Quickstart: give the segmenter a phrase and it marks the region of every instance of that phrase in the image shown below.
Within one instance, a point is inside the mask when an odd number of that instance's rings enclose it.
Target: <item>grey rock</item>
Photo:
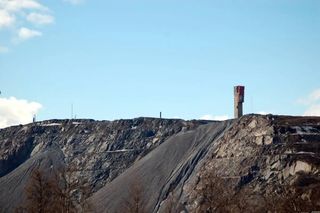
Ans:
[[[35,124],[5,128],[0,130],[0,207],[7,212],[12,211],[20,202],[23,197],[11,200],[12,196],[6,196],[10,193],[14,197],[24,193],[24,185],[28,180],[32,171],[39,167],[48,168],[47,161],[51,161],[55,169],[59,165],[76,165],[77,172],[73,174],[74,178],[89,183],[93,192],[97,191],[107,183],[111,181],[128,168],[137,160],[141,158],[160,145],[169,137],[182,131],[182,129],[187,130],[193,129],[202,124],[209,123],[206,121],[186,121],[175,119],[138,118],[134,119],[109,121],[79,120],[54,120],[39,122]],[[59,153],[59,158],[53,160],[51,155],[53,149]]]
[[[130,189],[132,185],[139,184],[143,189],[143,198],[147,212],[164,212],[169,202],[170,195],[175,195],[179,206],[176,212],[194,212],[201,201],[201,196],[195,191],[201,182],[205,171],[214,171],[236,189],[243,188],[254,189],[258,194],[247,196],[251,199],[248,205],[253,205],[257,213],[264,208],[263,197],[270,192],[279,192],[284,184],[300,186],[299,190],[304,190],[303,197],[308,202],[311,188],[320,185],[320,117],[304,117],[247,115],[239,119],[220,122],[190,121],[147,118],[139,118],[130,120],[106,121],[80,120],[55,120],[40,122],[35,125],[16,126],[0,130],[0,207],[10,213],[24,198],[24,185],[29,180],[30,174],[37,167],[45,168],[48,174],[56,168],[75,163],[78,171],[74,174],[74,178],[86,180],[91,186],[93,195],[88,199],[98,212],[121,212],[123,208],[123,201],[130,199]]]

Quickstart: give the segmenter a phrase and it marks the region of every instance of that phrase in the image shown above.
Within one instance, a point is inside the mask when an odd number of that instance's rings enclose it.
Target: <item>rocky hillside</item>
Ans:
[[[99,212],[122,212],[124,200],[130,200],[133,195],[132,190],[136,184],[141,186],[143,203],[147,212],[263,212],[272,211],[283,212],[320,210],[320,118],[301,117],[269,116],[249,115],[236,120],[203,125],[193,130],[173,136],[127,170],[92,196],[91,200],[96,206]]]
[[[31,172],[36,168],[41,168],[45,170],[51,169],[53,170],[67,165],[71,165],[77,170],[73,172],[72,177],[88,184],[93,193],[115,178],[129,167],[135,162],[147,154],[161,144],[172,135],[194,129],[200,125],[208,123],[207,121],[186,121],[174,119],[136,118],[138,119],[107,121],[81,120],[51,120],[28,125],[11,127],[0,130],[0,209],[6,212],[14,209],[17,204],[21,202],[25,184],[28,180]]]
[[[15,207],[23,201],[24,186],[30,178],[30,173],[36,168],[41,168],[49,173],[57,168],[72,164],[76,170],[72,176],[89,184],[93,194],[88,200],[97,212],[124,212],[127,204],[138,195],[145,212],[260,212],[275,211],[280,212],[320,210],[320,117],[303,117],[247,115],[239,119],[220,122],[191,121],[141,118],[131,120],[107,121],[79,120],[52,120],[29,125],[12,127],[0,130],[0,208],[5,212],[12,212]]]
[[[263,212],[270,211],[274,212],[311,211],[320,210],[320,118],[304,117],[270,116],[245,116],[240,119],[235,121],[231,127],[217,140],[213,141],[213,144],[205,158],[199,164],[199,170],[195,170],[191,178],[189,178],[183,189],[180,197],[180,201],[188,211],[194,211],[199,209],[201,187],[206,186],[208,181],[206,178],[208,173],[214,173],[214,179],[222,183],[224,192],[231,188],[229,193],[224,196],[222,192],[216,199],[220,199],[222,203],[228,203],[228,208],[222,208],[223,211],[240,212]],[[219,190],[219,187],[214,190]]]

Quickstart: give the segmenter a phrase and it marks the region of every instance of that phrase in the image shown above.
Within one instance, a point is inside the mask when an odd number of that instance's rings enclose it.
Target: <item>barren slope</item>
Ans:
[[[11,127],[0,130],[0,210],[7,212],[11,211],[20,204],[24,197],[24,190],[25,184],[29,181],[31,172],[38,168],[44,168],[48,171],[55,170],[64,165],[73,165],[76,169],[72,178],[87,182],[91,187],[93,192],[99,189],[107,183],[112,180],[133,164],[132,163],[154,149],[170,136],[189,129],[193,129],[202,124],[208,122],[202,121],[186,121],[174,119],[138,118],[136,119],[109,121],[79,120],[51,120],[28,125]]]
[[[77,169],[72,176],[76,179],[84,180],[91,185],[93,194],[89,199],[98,212],[124,212],[124,206],[132,197],[134,189],[139,189],[146,212],[168,212],[168,206],[176,212],[205,212],[209,207],[204,205],[205,198],[202,192],[206,185],[206,175],[213,173],[218,180],[216,186],[221,192],[233,189],[228,196],[215,192],[213,198],[224,203],[217,212],[263,212],[275,210],[274,201],[280,203],[288,200],[295,205],[296,210],[303,211],[320,210],[320,117],[303,117],[247,115],[235,120],[220,122],[189,121],[142,118],[110,122],[106,121],[101,122],[90,120],[53,120],[30,125],[12,127],[0,130],[0,208],[5,212],[11,212],[24,200],[24,187],[34,169],[41,167],[49,174],[61,166],[73,164]],[[291,192],[297,192],[297,197],[291,197]],[[294,203],[297,199],[301,203]]]
[[[304,117],[270,116],[249,115],[234,121],[229,121],[201,126],[194,130],[173,136],[160,146],[135,164],[109,184],[94,194],[91,200],[96,205],[98,212],[123,212],[124,202],[130,200],[132,186],[138,184],[142,186],[142,196],[147,212],[168,212],[167,206],[170,201],[170,197],[174,197],[175,211],[202,212],[201,207],[202,197],[199,191],[204,181],[204,176],[208,171],[213,172],[227,183],[226,187],[231,187],[245,206],[237,207],[239,200],[231,202],[226,211],[237,212],[241,211],[256,212],[266,212],[271,205],[269,201],[277,196],[289,196],[281,194],[284,189],[300,190],[298,198],[305,202],[304,208],[320,209],[319,197],[320,181],[320,118]],[[216,195],[216,199],[221,199],[222,195]]]

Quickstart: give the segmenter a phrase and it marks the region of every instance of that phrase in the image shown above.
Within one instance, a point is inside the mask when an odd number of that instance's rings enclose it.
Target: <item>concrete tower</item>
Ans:
[[[244,97],[244,93],[245,87],[243,86],[235,86],[234,89],[234,117],[237,118],[241,117],[243,114],[243,107]]]

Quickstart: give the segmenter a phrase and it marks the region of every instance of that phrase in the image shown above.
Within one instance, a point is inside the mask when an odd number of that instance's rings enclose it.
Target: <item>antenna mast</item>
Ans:
[[[71,119],[73,119],[73,102],[71,105]]]

